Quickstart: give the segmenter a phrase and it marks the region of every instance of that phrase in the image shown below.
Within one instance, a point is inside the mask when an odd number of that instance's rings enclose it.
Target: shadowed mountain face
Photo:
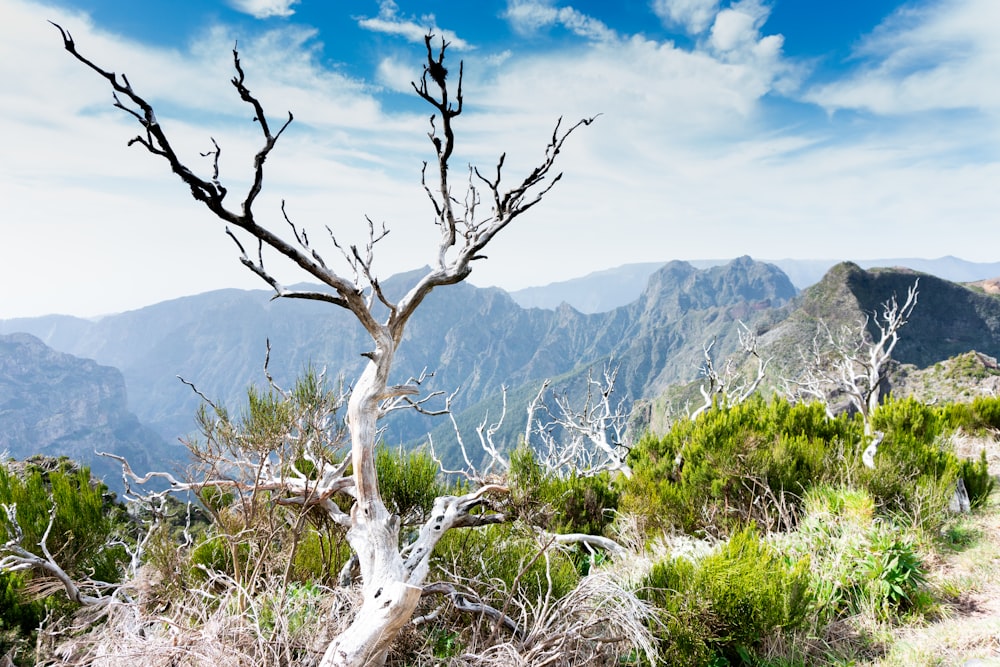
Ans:
[[[422,385],[426,391],[458,392],[453,407],[459,412],[497,396],[501,386],[537,388],[545,378],[562,378],[580,387],[586,370],[611,358],[622,364],[622,395],[641,397],[670,382],[694,378],[704,343],[718,334],[721,352],[735,344],[735,321],[754,322],[792,297],[796,291],[777,268],[742,258],[727,265],[701,270],[683,262],[672,262],[651,276],[646,291],[634,303],[602,314],[585,315],[567,306],[552,310],[519,307],[504,291],[462,283],[435,290],[418,309],[396,358],[396,383],[427,370],[435,374]],[[264,383],[262,368],[268,339],[272,347],[270,369],[278,383],[287,386],[309,364],[349,378],[356,376],[371,345],[366,334],[347,312],[325,303],[272,299],[267,291],[223,290],[166,302],[93,321],[62,317],[0,321],[0,332],[28,331],[60,350],[122,369],[133,408],[140,419],[170,439],[192,430],[200,398],[178,380],[177,375],[195,383],[204,394],[231,406],[240,405],[248,385]],[[413,441],[441,422],[405,413],[390,420],[387,441]],[[397,275],[383,284],[390,297],[400,295],[421,272]]]
[[[125,456],[142,470],[154,465],[167,468],[166,462],[178,460],[185,450],[178,446],[171,447],[156,433],[140,424],[135,415],[128,411],[124,378],[118,370],[51,349],[34,336],[22,333],[0,336],[0,450],[17,460],[40,454],[56,457],[66,456],[90,466],[93,473],[117,491],[121,490],[121,467],[113,460],[97,456],[96,450]]]
[[[803,292],[796,302],[797,307],[782,324],[767,335],[767,346],[783,356],[782,350],[809,343],[815,334],[817,323],[822,321],[832,328],[844,326],[858,327],[867,317],[869,334],[878,335],[874,314],[881,314],[884,302],[894,297],[900,305],[905,301],[908,290],[917,283],[917,303],[908,321],[900,331],[900,338],[892,356],[897,362],[923,368],[973,349],[995,357],[1000,351],[1000,298],[985,291],[907,269],[875,269],[867,271],[851,263],[842,263],[833,267],[820,282]]]

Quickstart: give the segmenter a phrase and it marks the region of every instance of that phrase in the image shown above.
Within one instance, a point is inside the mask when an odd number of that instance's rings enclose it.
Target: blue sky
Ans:
[[[452,168],[490,167],[503,151],[512,180],[535,164],[558,117],[572,120],[601,113],[599,121],[574,136],[561,158],[565,178],[544,202],[505,231],[471,275],[472,283],[515,288],[548,283],[627,263],[729,257],[847,259],[956,256],[973,261],[1000,261],[1000,4],[994,0],[846,0],[827,4],[808,0],[422,1],[237,0],[59,1],[0,0],[0,227],[0,319],[56,312],[87,316],[135,308],[164,299],[226,286],[265,287],[242,267],[221,225],[195,203],[165,165],[126,143],[137,129],[113,107],[107,86],[64,53],[51,19],[71,30],[82,52],[128,78],[150,101],[190,164],[208,174],[209,164],[199,157],[214,137],[223,148],[222,176],[235,191],[245,184],[257,139],[249,114],[229,87],[232,45],[238,42],[249,85],[275,120],[292,110],[296,119],[270,158],[258,216],[281,226],[280,203],[316,237],[328,225],[344,244],[365,242],[365,215],[391,228],[375,265],[384,276],[432,262],[434,219],[419,185],[420,162],[433,156],[426,135],[428,114],[408,86],[419,75],[427,29],[450,40],[449,61],[465,63],[466,112],[457,121],[458,146]],[[272,268],[287,283],[301,278],[275,259]]]

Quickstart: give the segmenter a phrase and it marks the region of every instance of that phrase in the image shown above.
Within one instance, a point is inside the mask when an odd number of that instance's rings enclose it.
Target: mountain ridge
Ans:
[[[583,313],[605,312],[639,297],[649,276],[668,262],[642,262],[604,269],[572,279],[510,291],[511,296],[523,307],[555,308],[564,301]],[[864,268],[891,267],[904,267],[941,277],[956,282],[970,282],[1000,277],[1000,262],[987,263],[966,261],[951,255],[935,259],[903,258],[860,260],[852,262]],[[800,260],[787,258],[761,261],[777,266],[786,274],[797,289],[802,290],[820,281],[828,270],[842,260]],[[693,267],[703,269],[726,264],[732,259],[688,260]]]
[[[917,275],[908,270],[866,271],[853,264],[838,265],[828,272],[828,282],[799,293],[786,274],[774,264],[743,257],[704,269],[682,261],[667,262],[651,275],[638,299],[603,313],[583,313],[565,303],[556,309],[524,308],[503,290],[462,283],[432,292],[414,315],[398,353],[394,382],[429,372],[421,388],[426,392],[456,393],[452,405],[466,435],[473,436],[487,406],[494,416],[500,408],[501,386],[526,404],[545,380],[555,378],[552,389],[575,399],[585,395],[587,373],[600,374],[605,363],[619,366],[617,395],[633,400],[653,401],[670,387],[697,380],[707,344],[720,361],[739,349],[739,323],[761,334],[761,342],[792,346],[815,334],[815,314],[794,315],[812,298],[813,308],[832,307],[831,295],[841,290],[849,320],[902,289]],[[349,314],[324,302],[272,299],[270,291],[229,289],[176,299],[94,321],[58,316],[0,322],[0,333],[23,327],[66,352],[122,369],[136,416],[169,440],[192,431],[200,397],[177,379],[178,375],[194,383],[203,394],[231,408],[242,406],[247,386],[265,384],[262,367],[268,342],[271,347],[269,370],[279,384],[289,386],[308,365],[352,376],[360,370],[371,341]],[[922,279],[927,290],[916,312],[927,309],[930,322],[911,326],[926,347],[938,336],[954,339],[949,351],[981,342],[985,354],[1000,355],[1000,342],[962,335],[962,329],[932,323],[971,289],[933,277]],[[416,444],[433,432],[436,444],[454,438],[448,423],[405,411],[387,420],[386,442]],[[1000,323],[999,298],[971,296],[960,319],[968,329],[993,316]],[[391,277],[381,285],[391,299],[405,292],[420,271]],[[523,429],[526,412],[511,402],[506,436],[512,443]],[[851,290],[867,291],[865,306]]]

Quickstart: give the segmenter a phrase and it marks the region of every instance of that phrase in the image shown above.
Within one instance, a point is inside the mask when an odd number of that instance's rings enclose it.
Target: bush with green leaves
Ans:
[[[576,585],[580,577],[570,551],[557,546],[552,539],[538,533],[528,526],[518,522],[451,531],[445,534],[435,548],[434,564],[445,580],[484,583],[483,600],[502,608],[509,597],[517,597],[523,600],[538,600],[548,595],[557,598],[564,596]]]
[[[875,499],[865,489],[842,486],[817,486],[807,493],[803,503],[803,513],[797,530],[780,538],[779,547],[790,558],[809,558],[813,575],[811,596],[814,601],[810,622],[814,632],[821,633],[823,628],[835,620],[861,615],[876,621],[891,621],[912,610],[922,611],[921,605],[927,605],[925,572],[917,547],[902,528],[877,515]]]
[[[26,461],[0,463],[0,504],[13,508],[13,514],[23,534],[20,546],[38,555],[43,555],[39,545],[48,529],[47,545],[65,571],[79,581],[85,578],[111,583],[120,582],[128,557],[122,541],[130,538],[131,525],[123,507],[114,501],[114,495],[101,483],[92,478],[88,468],[78,466],[67,459],[34,457]],[[37,574],[29,572],[0,573],[0,654],[7,652],[12,645],[29,637],[49,611],[65,612],[73,607],[66,598],[57,594],[38,601],[27,591],[38,587]],[[3,515],[0,519],[0,545],[15,537],[15,529]]]
[[[875,531],[861,561],[861,570],[863,577],[858,593],[859,600],[854,603],[857,609],[870,604],[876,616],[882,619],[889,619],[912,608],[918,599],[918,595],[927,583],[924,566],[911,539],[888,532]]]
[[[67,459],[55,461],[38,457],[21,463],[0,465],[0,504],[16,506],[16,519],[24,534],[22,546],[37,554],[41,554],[39,544],[49,524],[51,508],[55,510],[48,543],[58,546],[61,567],[70,574],[85,573],[100,581],[117,582],[122,573],[120,565],[127,558],[123,546],[114,544],[116,538],[125,538],[128,533],[128,520],[124,508],[113,500],[114,496],[105,485],[93,479],[88,468],[78,467]],[[0,526],[0,537],[4,542],[11,537],[10,526],[4,521]]]
[[[972,403],[972,410],[975,418],[974,427],[977,430],[989,429],[995,432],[1000,429],[1000,397],[994,396],[979,396],[974,399]]]
[[[801,626],[807,619],[810,606],[811,579],[808,556],[791,561],[761,538],[753,526],[734,532],[729,539],[706,557],[696,560],[681,557],[669,558],[656,564],[643,583],[640,593],[660,610],[661,627],[658,633],[665,664],[702,665],[751,662],[751,657],[763,639],[777,632],[791,631]]]
[[[405,451],[401,448],[389,448],[383,445],[379,447],[376,453],[376,470],[380,491],[388,509],[400,517],[403,525],[422,523],[429,515],[435,499],[446,492],[446,487],[440,480],[440,468],[432,456],[424,450]]]
[[[862,470],[858,480],[870,491],[885,515],[906,515],[912,523],[931,530],[941,523],[959,477],[963,478],[972,503],[977,506],[983,502],[993,488],[984,458],[977,461],[962,461],[954,454],[949,443],[949,437],[954,428],[949,417],[953,409],[948,406],[941,407],[929,406],[911,398],[887,400],[872,415],[873,428],[885,434],[876,454],[874,470]]]
[[[860,418],[844,414],[830,419],[821,403],[793,404],[779,398],[756,398],[736,406],[711,408],[694,420],[680,420],[663,437],[645,436],[633,447],[629,460],[634,476],[623,484],[622,508],[645,517],[654,529],[680,529],[688,533],[724,534],[752,521],[768,529],[790,528],[806,491],[818,484],[858,484],[870,492],[882,514],[895,517],[906,516],[911,522],[929,529],[941,521],[959,476],[964,479],[974,505],[981,504],[993,487],[985,461],[961,461],[953,452],[947,439],[952,429],[945,410],[907,399],[888,399],[872,414],[872,425],[884,435],[875,457],[874,470],[861,465],[861,453],[867,442]]]
[[[970,498],[971,508],[981,507],[987,500],[995,485],[995,479],[990,473],[985,450],[981,450],[979,459],[974,460],[964,459],[960,461],[958,476],[963,479],[968,494]]]
[[[532,449],[522,444],[510,454],[510,477],[512,488],[512,500],[517,510],[533,522],[554,533],[581,533],[593,535],[603,535],[612,523],[620,501],[620,491],[613,483],[610,475],[606,470],[590,476],[575,472],[565,477],[546,473]]]
[[[625,485],[623,508],[646,517],[654,528],[678,528],[689,533],[724,533],[753,521],[768,528],[776,528],[790,518],[779,514],[779,509],[794,511],[800,497],[811,485],[846,473],[843,467],[858,465],[842,453],[855,450],[863,435],[861,422],[844,416],[828,420],[822,404],[793,404],[778,398],[767,401],[757,397],[736,406],[709,409],[694,420],[679,420],[667,434],[659,438],[647,435],[633,447],[629,460],[634,475]]]

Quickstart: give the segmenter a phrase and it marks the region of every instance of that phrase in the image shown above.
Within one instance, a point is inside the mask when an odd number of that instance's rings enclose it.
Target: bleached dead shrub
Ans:
[[[173,598],[168,604],[147,605],[145,596],[139,595],[134,603],[109,605],[100,619],[96,618],[85,608],[74,618],[72,626],[46,628],[44,641],[50,648],[39,659],[39,665],[47,667],[97,665],[104,667],[198,667],[305,666],[317,664],[329,638],[347,626],[359,601],[353,589],[332,589],[294,584],[287,587],[277,579],[259,588],[253,595],[233,578],[219,573],[209,573],[205,585]]]
[[[497,637],[486,637],[485,644],[470,647],[447,664],[454,666],[500,667],[549,665],[553,667],[616,664],[623,655],[642,656],[652,664],[656,664],[656,644],[650,629],[655,613],[648,603],[640,599],[609,570],[602,569],[581,579],[578,585],[562,598],[554,599],[550,596],[516,603],[518,620],[522,623],[520,632],[503,640],[489,641]]]

